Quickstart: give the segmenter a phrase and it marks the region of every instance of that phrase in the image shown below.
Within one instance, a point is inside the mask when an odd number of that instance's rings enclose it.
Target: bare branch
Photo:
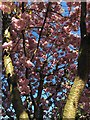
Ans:
[[[44,28],[44,24],[45,25],[48,14],[51,3],[49,1],[48,5],[45,17],[43,24],[41,28],[41,30],[39,36],[37,47],[33,55],[32,54],[31,62],[32,60],[33,59],[35,54],[39,47],[40,42],[42,33]]]

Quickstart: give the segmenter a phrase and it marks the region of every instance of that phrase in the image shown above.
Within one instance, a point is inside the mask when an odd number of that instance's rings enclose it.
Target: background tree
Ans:
[[[69,91],[72,85],[74,80],[77,74],[77,61],[79,48],[80,48],[80,55],[78,56],[82,56],[81,48],[85,45],[84,49],[86,52],[89,47],[87,43],[88,48],[87,48],[85,43],[80,47],[80,41],[82,41],[83,32],[80,38],[79,30],[82,25],[80,23],[80,17],[83,14],[80,14],[83,8],[79,9],[81,4],[78,2],[74,3],[67,2],[69,3],[61,2],[62,3],[52,2],[29,3],[19,2],[4,3],[0,7],[3,12],[3,46],[2,44],[3,50],[3,75],[2,79],[3,87],[2,85],[3,97],[3,108],[2,110],[3,114],[3,118],[9,117],[9,119],[17,117],[19,120],[20,118],[35,119],[39,120],[48,118],[58,120],[56,119],[61,119],[63,110]],[[90,110],[84,111],[84,107],[88,103],[89,105],[89,97],[87,96],[88,100],[86,104],[83,98],[81,99],[81,103],[79,103],[79,107],[77,117],[79,118],[83,116],[86,117],[90,114]],[[89,31],[89,21],[88,23],[89,15],[89,8],[90,4],[87,2],[87,9],[86,26],[88,33]],[[83,93],[85,99],[87,92],[89,95],[89,86],[88,82],[84,92]],[[86,65],[83,73],[87,73],[86,69]],[[70,109],[70,105],[64,109]],[[67,113],[64,113],[64,116],[67,117]],[[75,102],[75,109],[77,105]],[[74,115],[75,119],[76,110]],[[79,68],[81,69],[81,63]],[[76,94],[73,94],[75,98]],[[86,83],[85,81],[84,87]],[[72,92],[73,86],[71,90]],[[69,99],[72,101],[73,99]],[[88,34],[83,34],[86,35]],[[6,71],[6,76],[5,74]],[[83,109],[83,114],[82,112]]]

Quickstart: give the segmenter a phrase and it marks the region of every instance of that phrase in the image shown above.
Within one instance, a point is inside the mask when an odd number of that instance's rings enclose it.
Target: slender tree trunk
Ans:
[[[38,106],[36,110],[35,108],[35,119],[38,120],[43,120],[43,110],[42,106]]]
[[[72,119],[74,120],[76,116],[78,105],[82,92],[83,91],[85,86],[88,79],[88,75],[90,74],[90,41],[89,43],[90,39],[90,35],[88,33],[87,35],[86,29],[86,25],[85,21],[86,15],[86,2],[82,2],[81,5],[81,22],[80,20],[81,24],[80,22],[81,36],[81,43],[78,61],[78,68],[77,75],[75,79],[74,83],[70,91],[70,93],[67,99],[66,106],[65,104],[63,115],[63,120],[67,119],[68,120]]]

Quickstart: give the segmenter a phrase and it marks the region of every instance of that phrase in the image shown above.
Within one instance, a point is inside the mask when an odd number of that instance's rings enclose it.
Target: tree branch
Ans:
[[[42,72],[40,72],[40,80],[38,90],[37,101],[37,105],[39,105],[40,100],[42,93],[44,80]]]
[[[31,62],[33,60],[34,56],[37,51],[39,47],[40,42],[42,33],[44,28],[44,24],[45,25],[48,14],[50,8],[51,2],[49,2],[48,5],[45,17],[43,24],[41,28],[41,31],[40,32],[38,41],[36,51],[35,49],[33,56],[32,54]]]
[[[30,95],[32,102],[34,106],[35,108],[36,106],[36,104],[34,98],[32,94],[32,88],[30,83],[29,82],[30,90],[31,90]],[[25,48],[25,42],[24,31],[22,31],[23,43],[24,52],[25,58],[27,56]],[[28,80],[28,74],[29,70],[26,66],[26,71],[25,75]],[[24,13],[24,2],[22,2],[22,13]],[[27,98],[28,100],[28,96],[26,96]]]

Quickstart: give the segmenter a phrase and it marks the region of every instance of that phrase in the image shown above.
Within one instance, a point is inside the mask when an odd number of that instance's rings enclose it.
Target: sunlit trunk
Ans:
[[[10,91],[11,99],[13,106],[15,110],[16,115],[18,120],[20,120],[24,119],[29,120],[29,118],[27,112],[25,110],[24,106],[23,106],[19,91],[17,87],[17,80],[18,82],[17,78],[18,79],[16,75],[14,73],[14,69],[12,63],[12,61],[9,55],[4,55],[4,64],[6,72],[6,74],[8,78],[8,82]]]
[[[80,25],[81,29],[81,44],[79,54],[78,62],[78,66],[77,75],[74,81],[74,83],[70,91],[70,93],[67,99],[66,106],[65,104],[63,115],[63,120],[67,119],[68,120],[72,119],[74,120],[76,116],[78,105],[82,92],[83,91],[85,86],[88,79],[88,75],[90,74],[90,35],[87,33],[86,28],[85,18],[86,16],[86,3],[84,2],[82,3],[81,4],[81,21]]]
[[[23,105],[21,98],[20,93],[17,86],[18,78],[16,74],[14,72],[14,67],[11,59],[10,54],[8,51],[8,47],[7,49],[4,49],[3,52],[3,56],[4,66],[6,74],[7,80],[9,86],[10,94],[10,98],[12,102],[16,115],[17,119],[20,120],[24,120],[22,119],[29,120],[28,114],[27,113]],[[3,31],[2,29],[3,33],[3,37],[2,35],[3,39],[3,42],[9,42],[10,40],[10,33],[8,28],[8,24],[5,23],[9,23],[6,21],[10,21],[8,17],[8,15],[3,15]],[[5,34],[5,32],[7,29],[7,34]]]

